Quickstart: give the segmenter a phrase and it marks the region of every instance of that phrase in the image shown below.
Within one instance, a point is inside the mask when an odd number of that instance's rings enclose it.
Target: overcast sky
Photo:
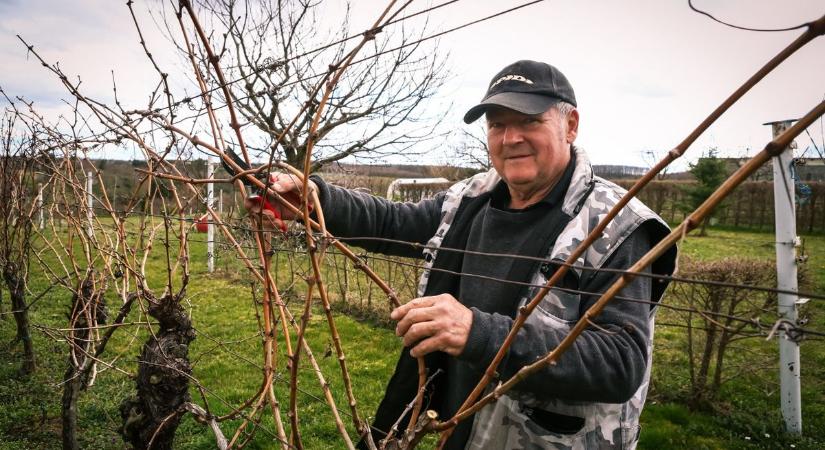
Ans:
[[[504,66],[518,59],[533,59],[552,63],[564,72],[575,88],[581,116],[578,144],[588,150],[594,163],[644,165],[643,155],[647,150],[662,153],[676,145],[708,114],[757,69],[798,36],[802,31],[760,33],[730,29],[690,10],[686,0],[549,0],[442,37],[438,49],[449,54],[447,62],[454,76],[439,97],[455,105],[446,120],[455,127],[465,127],[460,117],[482,96],[491,77]],[[61,102],[67,96],[57,81],[29,56],[15,34],[20,34],[50,61],[59,61],[65,73],[81,77],[86,91],[104,99],[111,96],[112,69],[118,84],[118,95],[138,105],[157,80],[142,51],[125,2],[106,0],[0,0],[0,85],[11,95],[22,95],[51,115],[66,107]],[[801,50],[755,88],[699,139],[683,160],[690,162],[712,145],[728,156],[754,155],[771,138],[771,130],[763,122],[801,117],[825,96],[825,38],[821,38]],[[695,5],[724,20],[745,26],[767,28],[785,27],[816,19],[825,13],[823,0],[696,0]],[[431,30],[443,30],[525,2],[521,1],[463,0],[434,12],[427,18]],[[135,1],[152,52],[172,71],[181,64],[174,58],[166,59],[168,44],[160,36],[141,1]],[[374,20],[383,1],[359,0],[353,2],[353,27],[361,30]],[[809,129],[821,151],[822,147],[821,122]],[[797,139],[800,151],[812,145],[807,134]],[[409,11],[424,9],[430,2],[422,1],[411,4]],[[331,12],[330,24],[341,19]],[[816,155],[812,148],[806,156]]]

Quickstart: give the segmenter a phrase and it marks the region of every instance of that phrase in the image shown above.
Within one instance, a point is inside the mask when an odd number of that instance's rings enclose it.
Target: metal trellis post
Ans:
[[[87,183],[86,187],[87,197],[87,216],[88,224],[87,233],[90,239],[92,239],[94,231],[93,226],[93,218],[94,216],[93,211],[94,199],[92,190],[93,188],[93,172],[88,170],[87,175]]]
[[[793,150],[788,146],[779,157],[773,157],[774,202],[775,206],[777,279],[778,289],[794,291],[798,290],[797,273],[797,251],[800,241],[796,233],[795,199],[794,184],[791,172],[793,161]],[[799,343],[788,336],[780,326],[779,339],[779,358],[781,410],[787,432],[802,433],[800,374],[801,372]],[[786,320],[796,326],[798,318],[797,304],[798,295],[778,293],[778,312],[781,320]],[[771,125],[774,138],[791,126],[795,119],[766,123]]]
[[[214,205],[214,183],[210,182],[207,186],[207,216],[206,217],[208,221],[207,232],[207,248],[208,268],[208,272],[211,273],[214,271],[214,226],[212,218],[208,212]],[[209,157],[207,167],[207,178],[214,179],[216,165],[212,158]]]
[[[44,230],[44,219],[43,196],[43,183],[38,183],[38,189],[37,204],[39,220],[39,224],[38,226],[39,230]]]

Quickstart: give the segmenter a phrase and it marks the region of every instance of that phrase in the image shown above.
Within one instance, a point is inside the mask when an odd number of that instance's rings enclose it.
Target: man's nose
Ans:
[[[503,143],[506,146],[515,145],[523,142],[523,133],[520,127],[516,125],[507,125],[504,130]]]

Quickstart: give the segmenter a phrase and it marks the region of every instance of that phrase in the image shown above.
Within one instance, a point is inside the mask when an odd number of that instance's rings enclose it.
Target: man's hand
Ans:
[[[258,214],[262,214],[265,228],[272,229],[286,229],[281,219],[286,220],[293,220],[301,214],[295,214],[282,204],[270,193],[267,196],[265,201],[280,215],[280,218],[276,217],[275,213],[264,206],[264,198],[261,196],[251,196],[244,200],[244,206],[251,218],[255,218]],[[301,206],[301,198],[302,184],[298,178],[290,174],[275,172],[270,174],[269,189],[277,193],[291,204],[300,210]],[[308,186],[310,191],[316,190],[316,184],[309,179]]]
[[[435,351],[442,351],[453,356],[461,354],[466,344],[472,324],[473,316],[472,311],[456,300],[452,295],[445,294],[435,296],[416,298],[392,311],[390,315],[391,319],[397,320],[396,335],[403,336],[403,344],[408,347],[416,344],[410,351],[411,356],[416,357],[422,356]]]

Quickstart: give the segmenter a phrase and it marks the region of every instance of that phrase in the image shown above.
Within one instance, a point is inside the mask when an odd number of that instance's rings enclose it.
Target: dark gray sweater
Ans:
[[[483,256],[453,252],[441,249],[435,265],[475,276],[450,277],[443,274],[436,284],[443,290],[427,294],[450,293],[473,311],[473,323],[465,349],[459,358],[441,358],[445,373],[438,382],[429,404],[444,418],[451,417],[478,381],[512,326],[519,300],[527,295],[527,287],[499,280],[527,283],[540,263],[519,258]],[[592,328],[585,332],[557,363],[523,381],[518,388],[542,397],[620,403],[631,397],[642,381],[646,366],[649,304],[613,300],[594,322],[615,335]],[[462,235],[447,239],[454,247],[483,252],[544,257],[569,218],[559,210],[572,173],[573,163],[547,198],[524,210],[507,210],[509,195],[503,182],[484,198],[471,199],[463,217],[458,217],[450,232]],[[390,202],[384,199],[331,186],[315,176],[328,228],[334,235],[344,237],[382,237],[424,244],[433,236],[440,220],[443,194],[416,204]],[[549,353],[564,337],[565,333],[550,329],[540,329],[527,325],[522,330],[497,370],[505,380],[522,367]],[[622,243],[603,266],[609,268],[627,268],[650,249],[651,243],[645,227],[641,227]],[[580,280],[568,277],[562,287],[601,294],[616,278],[615,274],[585,272]],[[420,250],[408,245],[371,241],[354,243],[371,251],[410,257],[421,257]],[[651,291],[649,278],[640,277],[623,290],[620,296],[648,300]],[[470,430],[471,419],[459,425],[447,445],[450,449],[463,449]],[[380,409],[384,411],[401,411],[396,408],[385,408],[387,401],[402,404],[410,401],[409,393],[388,392]],[[552,423],[540,424],[548,429],[570,427],[570,417],[551,417]],[[579,310],[581,314],[598,299],[598,295],[582,295]],[[398,418],[394,417],[376,417],[376,425],[383,430]]]

